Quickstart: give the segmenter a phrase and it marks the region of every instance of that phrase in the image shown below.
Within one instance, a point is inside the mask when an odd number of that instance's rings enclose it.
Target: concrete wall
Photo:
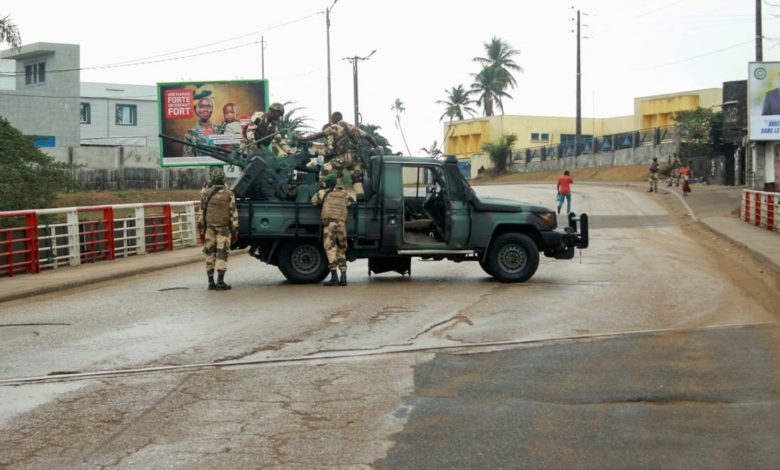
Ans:
[[[79,121],[79,72],[80,62],[78,45],[43,43],[35,43],[16,50],[4,50],[0,55],[3,59],[14,60],[16,76],[15,89],[6,91],[0,96],[0,114],[25,135],[54,136],[56,146],[63,147],[78,145],[80,136]],[[45,82],[29,84],[25,84],[25,66],[29,64],[37,64],[42,62],[46,64]],[[71,70],[73,71],[52,73],[56,70]]]
[[[90,107],[90,123],[81,123],[81,145],[119,145],[126,146],[159,147],[159,127],[158,108],[156,98],[156,87],[152,86],[99,83],[85,82],[81,84],[80,103],[88,103]],[[116,109],[117,105],[135,105],[137,110],[137,120],[136,125],[116,125]]]

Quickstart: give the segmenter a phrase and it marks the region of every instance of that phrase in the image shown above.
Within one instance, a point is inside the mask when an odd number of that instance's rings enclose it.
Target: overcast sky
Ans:
[[[333,110],[341,110],[348,121],[353,121],[353,90],[352,67],[343,57],[375,55],[359,64],[359,102],[363,122],[379,125],[395,149],[406,152],[390,108],[397,97],[407,108],[401,119],[412,154],[442,139],[441,106],[434,102],[446,98],[444,90],[462,83],[468,87],[479,67],[472,59],[484,55],[483,43],[497,36],[521,52],[516,60],[525,71],[516,75],[518,85],[505,105],[506,114],[573,116],[575,112],[576,35],[572,33],[576,8],[583,12],[582,66],[582,111],[584,117],[606,117],[633,114],[633,97],[721,86],[724,81],[747,79],[747,62],[755,60],[755,0],[578,0],[498,1],[338,0],[331,12],[331,55]],[[295,101],[312,120],[311,125],[319,129],[327,117],[327,75],[325,10],[333,0],[312,0],[237,2],[156,0],[82,2],[5,0],[0,5],[0,16],[10,15],[21,31],[23,43],[48,42],[80,44],[82,81],[151,85],[169,81],[251,79],[261,78],[261,35],[265,41],[265,76],[269,81],[271,101]],[[764,61],[780,59],[780,2],[773,0],[763,6]],[[107,68],[94,67],[127,62],[148,63]]]

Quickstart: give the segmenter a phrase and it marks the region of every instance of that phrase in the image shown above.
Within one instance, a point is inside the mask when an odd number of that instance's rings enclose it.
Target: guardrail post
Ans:
[[[68,245],[67,245],[69,261],[69,266],[77,266],[81,264],[81,255],[79,235],[79,227],[78,214],[76,210],[70,210],[66,212],[67,234]]]
[[[163,221],[164,227],[165,246],[167,250],[173,251],[174,248],[173,243],[172,211],[170,203],[162,206]]]
[[[106,260],[115,260],[114,228],[114,218],[113,207],[110,206],[103,209],[104,229],[104,235],[106,254]]]
[[[193,246],[197,245],[198,238],[197,234],[196,219],[195,203],[189,202],[185,205],[185,214],[188,234],[191,241],[188,245]]]
[[[142,255],[146,254],[145,220],[145,209],[143,205],[139,204],[134,209],[136,251],[136,255]]]
[[[767,194],[767,224],[766,228],[769,230],[774,230],[775,226],[775,203],[773,194]]]
[[[28,244],[29,248],[27,252],[27,273],[40,273],[40,266],[38,244],[38,228],[37,213],[33,212],[25,216],[25,236],[28,240]]]
[[[757,192],[754,195],[754,223],[756,226],[760,226],[761,220],[761,194]]]

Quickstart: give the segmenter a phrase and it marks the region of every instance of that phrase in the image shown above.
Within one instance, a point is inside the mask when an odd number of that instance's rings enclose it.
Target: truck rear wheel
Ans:
[[[501,282],[523,282],[532,277],[539,265],[539,253],[536,245],[533,240],[526,235],[518,233],[507,233],[497,237],[491,244],[486,261],[487,267],[486,271]]]
[[[278,263],[279,268],[285,278],[294,283],[314,283],[322,281],[328,275],[328,265],[326,256],[321,245],[316,240],[306,241],[293,241],[285,243],[280,249]]]

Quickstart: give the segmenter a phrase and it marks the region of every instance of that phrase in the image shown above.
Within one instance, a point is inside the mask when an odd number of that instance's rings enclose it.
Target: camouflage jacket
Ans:
[[[239,224],[235,196],[233,192],[224,185],[215,185],[202,190],[200,195],[201,199],[200,210],[197,224],[198,232],[201,233],[205,230],[207,226],[222,227],[229,227],[232,233],[237,233]]]
[[[321,220],[335,220],[343,222],[347,221],[348,212],[348,208],[354,201],[351,195],[345,191],[343,186],[337,186],[332,189],[320,189],[317,193],[312,196],[311,201],[312,205],[322,205]]]
[[[250,124],[246,128],[242,141],[242,145],[248,153],[259,153],[258,145],[263,147],[270,144],[275,155],[279,156],[287,155],[293,152],[290,146],[286,139],[281,133],[278,121],[268,121],[266,113],[261,112],[256,112],[252,117]],[[260,143],[255,143],[262,139]],[[259,123],[255,124],[256,123],[259,119]]]

